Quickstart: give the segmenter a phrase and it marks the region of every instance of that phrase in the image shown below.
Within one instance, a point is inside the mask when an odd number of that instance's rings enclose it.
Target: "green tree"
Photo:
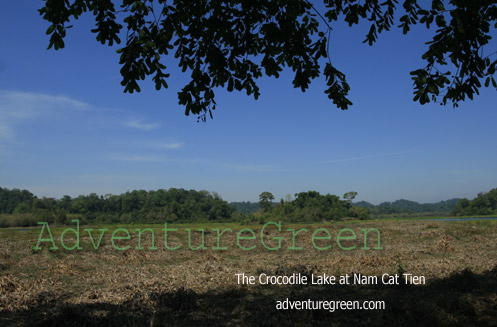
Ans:
[[[72,200],[70,196],[66,195],[64,195],[62,199],[58,200],[58,207],[61,209],[65,209],[63,210],[69,211],[71,208],[71,204]]]
[[[178,94],[179,104],[185,105],[185,115],[196,114],[203,120],[216,108],[214,89],[218,87],[245,92],[257,99],[260,93],[256,80],[264,75],[278,77],[284,67],[288,67],[294,72],[293,85],[305,92],[312,79],[324,74],[327,86],[325,92],[338,108],[347,109],[352,103],[348,97],[349,87],[345,74],[335,67],[328,48],[334,22],[342,20],[351,26],[363,22],[370,26],[363,42],[373,45],[381,33],[397,26],[407,35],[411,26],[418,23],[435,30],[432,39],[426,41],[428,47],[422,57],[425,66],[411,72],[414,85],[414,100],[422,104],[435,101],[445,104],[451,101],[455,107],[459,102],[478,94],[482,85],[497,87],[494,75],[497,63],[495,48],[486,49],[496,26],[497,12],[496,0],[434,0],[430,1],[403,0],[401,7],[398,0],[324,0],[319,10],[309,0],[235,0],[231,1],[211,0],[192,1],[136,0],[113,1],[109,0],[45,0],[45,6],[39,10],[41,16],[50,23],[46,33],[50,35],[49,48],[63,49],[67,30],[84,12],[94,15],[96,26],[92,31],[98,42],[111,46],[125,38],[125,45],[117,50],[120,55],[122,82],[125,92],[140,91],[139,81],[151,75],[157,90],[168,87],[167,80],[170,76],[165,65],[172,55],[179,60],[179,67],[190,75],[190,80]]]
[[[323,195],[316,191],[308,191],[295,194],[295,200],[289,203],[285,203],[284,206],[280,205],[274,209],[277,213],[292,221],[316,221],[340,219],[348,216],[351,217],[359,217],[359,212],[353,212],[350,203],[340,199],[338,196],[329,194]]]
[[[464,198],[460,200],[459,201],[455,206],[452,212],[453,215],[457,215],[459,216],[468,214],[468,208],[470,207],[471,203],[467,198]]]
[[[66,211],[60,210],[58,210],[55,214],[54,222],[57,224],[65,224],[69,221],[65,212]]]
[[[274,197],[272,193],[265,191],[266,192],[262,192],[259,196],[259,207],[262,208],[264,212],[265,212],[269,211],[272,207],[273,203],[272,204],[272,200],[274,200]]]
[[[10,189],[0,187],[0,213],[9,213],[9,214],[13,213],[19,205],[22,211],[24,208],[29,209],[34,201],[38,199],[30,192],[26,190],[22,190],[16,189],[8,190]]]
[[[453,213],[455,215],[486,215],[497,214],[497,188],[486,192],[479,193],[478,196],[471,201],[465,198],[460,200],[454,208]]]
[[[353,207],[349,209],[352,217],[361,219],[362,220],[369,219],[370,217],[370,213],[369,209],[361,207]]]
[[[348,192],[343,195],[343,197],[348,203],[351,203],[353,199],[357,196],[358,192],[352,191]]]

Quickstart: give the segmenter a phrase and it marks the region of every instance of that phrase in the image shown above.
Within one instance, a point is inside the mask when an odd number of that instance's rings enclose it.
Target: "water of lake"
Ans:
[[[497,217],[473,217],[471,218],[446,218],[432,219],[429,220],[433,221],[463,221],[482,220],[497,220]]]

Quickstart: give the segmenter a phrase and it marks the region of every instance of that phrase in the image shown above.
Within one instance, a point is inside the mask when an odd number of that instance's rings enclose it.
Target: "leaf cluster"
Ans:
[[[437,26],[433,39],[427,42],[428,49],[422,56],[427,66],[411,72],[414,88],[414,100],[422,104],[434,101],[444,104],[451,102],[456,106],[458,102],[473,98],[482,85],[497,87],[494,75],[497,62],[495,49],[485,51],[491,39],[491,31],[497,27],[497,0],[432,0],[430,5],[424,8],[427,2],[412,0],[371,0],[323,0],[324,10],[317,10],[310,0],[202,0],[196,1],[174,0],[124,0],[117,5],[111,0],[45,0],[45,6],[39,10],[41,16],[51,24],[46,31],[50,37],[49,48],[63,49],[67,30],[73,20],[88,12],[94,16],[95,28],[91,30],[99,42],[111,46],[125,38],[125,44],[119,49],[123,91],[131,93],[140,91],[139,82],[151,75],[157,90],[168,87],[167,64],[173,56],[184,73],[189,74],[190,80],[178,93],[178,103],[184,106],[186,115],[195,114],[203,121],[216,107],[215,88],[224,88],[230,91],[242,91],[256,99],[261,95],[257,80],[264,75],[277,78],[285,67],[293,71],[293,86],[305,92],[312,80],[322,74],[326,81],[325,93],[339,109],[347,109],[352,103],[348,97],[350,88],[345,75],[333,63],[329,49],[333,23],[343,19],[350,27],[363,22],[371,25],[364,41],[371,46],[377,41],[379,34],[394,27],[399,28],[406,34],[418,23],[429,28]]]

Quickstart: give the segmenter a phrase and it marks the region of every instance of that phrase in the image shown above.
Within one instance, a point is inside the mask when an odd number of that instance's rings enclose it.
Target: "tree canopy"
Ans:
[[[110,195],[100,196],[94,193],[73,198],[66,196],[60,199],[48,198],[38,198],[26,190],[21,191],[17,189],[10,190],[0,187],[0,226],[9,226],[9,219],[2,219],[1,214],[16,214],[21,225],[36,225],[37,221],[64,223],[69,222],[71,217],[80,219],[83,223],[131,223],[140,222],[144,223],[179,222],[195,222],[226,221],[231,220],[234,209],[215,192],[189,190],[173,188],[167,190],[161,189],[155,191],[135,190],[118,195]]]
[[[295,194],[295,200],[288,202],[282,201],[273,208],[269,213],[274,216],[279,217],[283,220],[296,221],[312,221],[335,220],[347,217],[352,217],[361,219],[365,219],[369,218],[369,210],[361,207],[353,207],[349,201],[341,200],[339,196],[329,194],[323,195],[316,191],[308,191]]]
[[[364,201],[353,203],[353,206],[366,208],[370,210],[372,216],[377,218],[380,217],[387,217],[391,216],[402,217],[429,216],[445,216],[450,214],[460,199],[458,198],[453,198],[451,199],[434,203],[420,203],[403,199],[397,200],[393,202],[383,202],[378,205],[374,205],[368,202]]]
[[[274,196],[272,193],[265,191],[259,195],[259,207],[263,209],[264,212],[267,212],[272,206],[273,205],[272,200],[274,200]]]
[[[457,216],[474,215],[497,215],[497,187],[487,192],[483,192],[478,194],[478,196],[471,201],[465,198],[461,199],[453,209],[452,214]]]
[[[350,88],[345,75],[334,64],[330,56],[329,45],[333,24],[343,19],[350,26],[363,22],[371,26],[363,42],[373,45],[381,33],[397,26],[407,35],[413,25],[418,23],[436,29],[432,39],[427,41],[428,47],[422,58],[427,65],[411,72],[414,88],[414,101],[424,104],[432,101],[444,104],[451,102],[455,107],[459,102],[478,94],[482,85],[497,87],[494,75],[497,62],[495,48],[488,48],[492,31],[497,28],[497,8],[495,0],[436,0],[428,1],[406,0],[324,0],[319,10],[308,0],[201,0],[197,1],[135,0],[114,1],[108,0],[45,0],[45,6],[38,11],[50,24],[46,32],[50,37],[48,48],[63,49],[67,28],[84,13],[90,13],[94,16],[96,27],[90,31],[95,33],[97,42],[111,46],[125,38],[125,45],[119,47],[123,92],[140,92],[139,82],[151,75],[157,90],[168,87],[167,79],[171,76],[165,63],[168,57],[175,56],[183,72],[190,74],[190,80],[178,94],[179,104],[185,105],[185,115],[194,114],[203,120],[216,108],[214,89],[221,87],[231,91],[243,91],[257,99],[261,93],[256,80],[264,75],[277,77],[285,66],[294,71],[293,86],[305,92],[313,78],[324,75],[327,86],[325,92],[338,108],[346,110],[352,103],[348,96]]]
[[[343,196],[343,197],[346,201],[350,203],[358,194],[358,192],[352,191],[348,191],[350,192],[346,192]]]

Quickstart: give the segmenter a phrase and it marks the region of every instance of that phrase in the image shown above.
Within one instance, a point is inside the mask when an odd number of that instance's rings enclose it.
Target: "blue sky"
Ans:
[[[199,124],[194,116],[186,117],[183,108],[177,104],[176,93],[188,79],[176,69],[174,60],[165,63],[171,68],[170,89],[157,92],[150,81],[142,82],[140,94],[123,94],[116,49],[100,45],[89,31],[92,25],[90,20],[82,19],[68,33],[65,50],[46,50],[49,38],[44,34],[48,24],[40,18],[36,10],[42,2],[28,1],[13,1],[2,5],[0,12],[0,28],[3,32],[0,55],[0,187],[28,189],[39,196],[73,196],[95,192],[99,194],[117,194],[135,189],[179,188],[216,191],[227,201],[257,201],[260,192],[271,191],[278,200],[286,195],[309,190],[340,195],[352,190],[359,192],[357,199],[376,203],[404,198],[422,202],[433,202],[454,197],[475,197],[477,193],[497,187],[497,114],[495,89],[483,89],[479,98],[461,104],[455,109],[434,104],[422,106],[412,101],[412,85],[408,71],[423,67],[420,58],[429,35],[420,27],[406,37],[397,31],[384,34],[372,48],[362,43],[367,26],[350,29],[342,25],[334,26],[331,51],[335,65],[345,73],[352,88],[350,97],[355,104],[347,111],[337,110],[323,92],[325,85],[323,79],[316,79],[305,94],[292,87],[290,71],[277,78],[260,79],[261,96],[257,102],[243,93],[216,91],[217,108],[213,119]]]

